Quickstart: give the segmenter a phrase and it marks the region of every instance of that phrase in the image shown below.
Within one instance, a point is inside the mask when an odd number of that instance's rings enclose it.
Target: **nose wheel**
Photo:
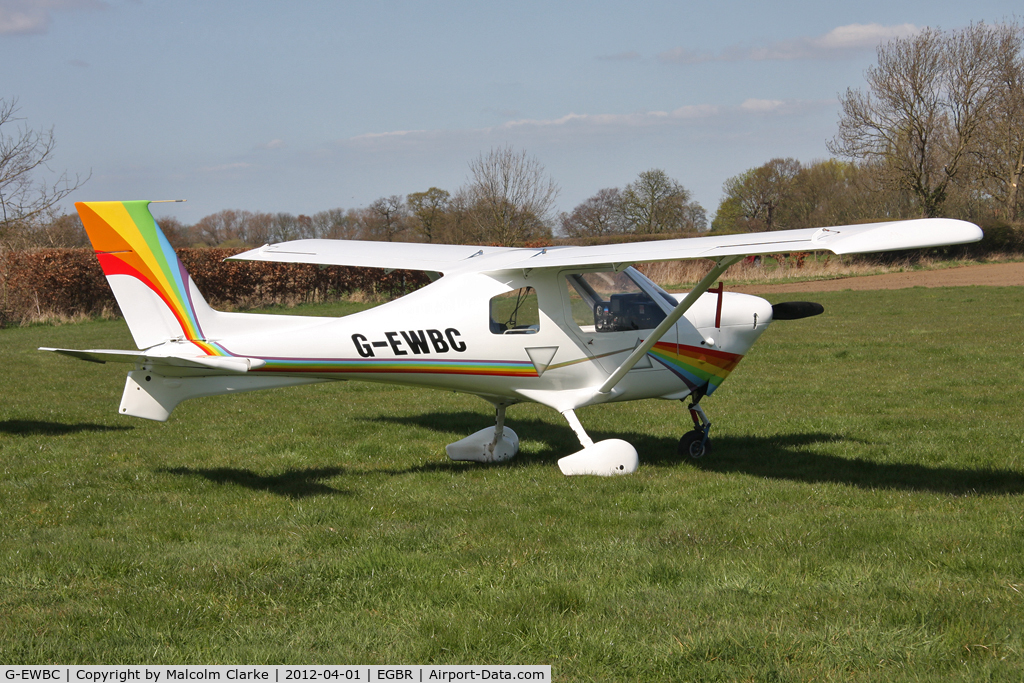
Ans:
[[[681,436],[677,449],[677,453],[680,458],[700,459],[711,452],[711,444],[709,438],[711,423],[698,403],[687,406],[694,424],[694,429]]]

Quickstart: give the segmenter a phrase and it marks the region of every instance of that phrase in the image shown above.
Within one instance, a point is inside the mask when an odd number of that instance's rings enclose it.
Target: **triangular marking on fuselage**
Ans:
[[[539,377],[546,371],[554,357],[559,347],[557,346],[550,346],[548,347],[538,347],[526,348],[526,351],[531,361],[535,367]]]

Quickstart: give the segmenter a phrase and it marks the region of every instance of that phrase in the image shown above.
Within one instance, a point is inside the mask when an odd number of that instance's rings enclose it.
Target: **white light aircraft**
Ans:
[[[149,212],[149,202],[85,202],[76,205],[138,350],[43,349],[94,362],[131,363],[119,413],[164,422],[179,402],[190,398],[338,380],[361,380],[446,389],[478,395],[496,406],[496,424],[446,446],[451,460],[486,462],[506,461],[517,453],[520,439],[505,423],[506,407],[526,400],[554,408],[568,421],[583,448],[557,461],[563,474],[632,474],[639,464],[635,447],[617,438],[593,443],[573,411],[600,403],[653,398],[687,401],[694,428],[680,440],[680,456],[700,457],[708,450],[710,423],[699,402],[715,391],[773,320],[802,318],[822,312],[820,304],[794,302],[772,305],[759,297],[710,289],[727,268],[748,255],[824,250],[840,254],[887,251],[973,242],[983,237],[978,226],[958,220],[931,219],[583,247],[511,248],[312,239],[269,245],[237,255],[233,259],[427,271],[432,283],[387,304],[339,318],[217,312],[207,304]],[[687,294],[671,295],[631,266],[638,263],[695,258],[712,260],[711,271]]]

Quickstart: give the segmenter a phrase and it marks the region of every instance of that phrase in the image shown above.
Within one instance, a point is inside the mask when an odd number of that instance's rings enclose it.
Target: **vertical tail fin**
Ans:
[[[130,201],[126,202],[79,202],[76,207],[101,265],[138,348],[143,349],[174,339],[201,341],[205,339],[201,321],[214,313],[202,296],[148,209],[149,201]]]

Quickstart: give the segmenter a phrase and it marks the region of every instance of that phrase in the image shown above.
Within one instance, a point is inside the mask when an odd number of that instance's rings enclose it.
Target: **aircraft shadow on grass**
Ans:
[[[322,483],[344,473],[342,468],[330,467],[295,469],[276,475],[262,475],[247,469],[233,468],[215,468],[207,469],[180,467],[156,470],[160,472],[180,476],[199,477],[220,485],[233,484],[256,491],[262,491],[296,500],[317,495],[349,495],[350,492],[334,488]]]
[[[67,423],[29,420],[9,420],[0,422],[0,433],[22,436],[56,436],[81,432],[105,432],[131,430],[134,426],[116,426],[87,423],[65,424]]]
[[[1024,473],[1004,469],[970,469],[902,463],[881,463],[859,458],[845,458],[822,452],[814,446],[840,442],[870,443],[836,434],[804,433],[766,437],[712,437],[713,451],[700,460],[677,457],[677,439],[638,433],[613,433],[587,428],[593,439],[621,438],[634,445],[639,453],[642,466],[675,467],[685,464],[709,472],[746,474],[759,477],[809,483],[836,483],[867,489],[887,489],[938,493],[954,495],[1018,495],[1024,493]],[[484,466],[503,467],[540,463],[548,464],[579,449],[580,445],[569,427],[533,420],[509,420],[508,424],[523,438],[545,444],[540,451],[521,453],[509,462]],[[485,420],[479,413],[463,411],[455,413],[430,413],[408,417],[383,416],[371,420],[418,426],[432,431],[466,434],[476,431]],[[466,468],[465,463],[432,463],[411,468],[404,471],[428,471]],[[690,426],[681,419],[680,434]]]

